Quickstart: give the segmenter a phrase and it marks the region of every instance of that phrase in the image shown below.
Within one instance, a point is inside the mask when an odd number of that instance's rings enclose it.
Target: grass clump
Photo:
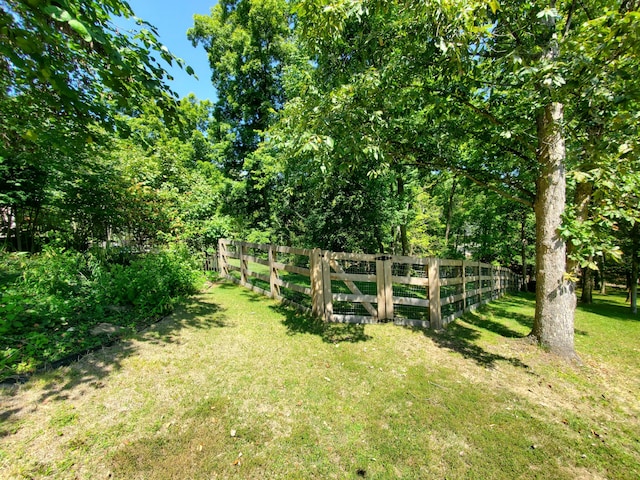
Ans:
[[[173,248],[142,255],[133,255],[121,249],[88,251],[84,253],[49,246],[40,254],[31,256],[4,253],[0,258],[0,314],[3,320],[0,324],[0,381],[16,375],[24,374],[112,341],[116,338],[129,334],[170,312],[178,299],[194,292],[198,273],[186,249]],[[109,325],[100,332],[94,329],[99,324]]]
[[[508,296],[457,320],[441,333],[389,325],[325,324],[233,285],[222,283],[201,294],[162,322],[126,341],[90,355],[68,367],[35,376],[28,384],[4,389],[2,400],[6,406],[0,439],[0,477],[29,478],[44,472],[52,478],[289,478],[612,479],[628,479],[640,476],[638,348],[639,322],[624,312],[624,297],[599,297],[595,306],[578,310],[576,321],[576,345],[584,365],[567,364],[531,345],[523,338],[530,332],[534,301],[529,295]],[[597,338],[615,338],[615,349],[600,345]]]

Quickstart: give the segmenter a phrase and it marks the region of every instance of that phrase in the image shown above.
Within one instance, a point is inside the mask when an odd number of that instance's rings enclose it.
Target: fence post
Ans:
[[[464,313],[467,309],[467,304],[466,297],[467,299],[466,288],[466,267],[465,262],[466,261],[462,260],[461,265],[462,270],[461,274],[462,280],[462,296],[463,306],[462,310]]]
[[[501,274],[501,290],[503,295],[507,293],[508,289],[508,285],[507,272],[505,268],[503,268]]]
[[[377,313],[378,321],[387,320],[393,320],[394,316],[393,307],[392,269],[392,262],[390,258],[386,256],[381,256],[376,258],[376,274],[377,296]]]
[[[220,274],[224,277],[228,276],[228,268],[226,260],[227,252],[226,244],[223,239],[219,239],[218,244],[219,268]]]
[[[246,257],[246,247],[245,242],[239,242],[240,252],[240,257],[241,279],[241,284],[245,286],[248,282],[248,263]]]
[[[393,321],[394,317],[393,292],[392,271],[392,261],[389,257],[389,259],[385,260],[383,265],[384,271],[384,279],[385,306],[386,318]]]
[[[329,261],[330,251],[323,251],[321,256],[322,272],[322,282],[324,309],[324,317],[326,321],[332,321],[333,319],[332,287],[331,282],[331,269]]]
[[[440,261],[436,258],[430,257],[428,260],[428,276],[429,298],[429,310],[430,327],[433,329],[443,329],[441,310],[440,289],[440,276],[439,267]]]
[[[312,310],[313,314],[320,317],[324,317],[323,273],[322,260],[321,256],[322,254],[320,248],[314,248],[310,256],[310,276],[312,296]]]
[[[276,261],[276,253],[274,245],[269,245],[268,253],[268,257],[270,273],[270,292],[272,298],[280,298],[280,289],[277,281],[279,277],[278,275],[278,271],[274,264]]]
[[[484,295],[483,291],[484,287],[483,288],[482,271],[482,263],[479,259],[478,262],[478,272],[479,292],[480,297],[479,299],[479,303],[483,303],[484,302],[483,295]]]
[[[376,258],[376,276],[377,298],[377,317],[378,323],[386,318],[386,305],[385,296],[384,265],[384,261],[381,256],[380,259]]]
[[[496,267],[492,265],[492,280],[493,284],[492,287],[493,291],[492,300],[499,298],[499,280],[498,267]]]
[[[495,300],[497,297],[497,284],[496,267],[492,265],[491,266],[491,279],[492,285],[491,283],[492,291],[491,300]]]

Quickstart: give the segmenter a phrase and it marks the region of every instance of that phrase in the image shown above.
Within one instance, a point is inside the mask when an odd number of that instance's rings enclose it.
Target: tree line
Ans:
[[[136,17],[126,1],[67,2],[1,2],[0,6],[1,228],[6,248],[35,251],[55,239],[81,251],[91,245],[132,245],[141,250],[172,242],[186,243],[194,252],[214,248],[219,237],[339,250],[474,258],[516,268],[535,279],[537,306],[532,337],[561,356],[573,357],[573,316],[576,304],[576,282],[582,282],[583,301],[588,301],[596,279],[603,285],[608,274],[628,278],[635,307],[638,272],[638,171],[638,51],[640,44],[640,1],[526,1],[222,0],[206,15],[196,15],[187,38],[208,52],[216,102],[176,97],[167,86],[166,63],[192,70],[161,45],[154,27]],[[138,27],[125,32],[116,25],[119,17],[136,19]]]

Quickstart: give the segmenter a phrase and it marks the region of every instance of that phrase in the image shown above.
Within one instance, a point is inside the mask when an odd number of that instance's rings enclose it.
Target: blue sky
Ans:
[[[169,86],[182,97],[194,92],[198,99],[203,100],[207,99],[216,101],[216,94],[210,80],[211,75],[206,52],[201,45],[195,49],[187,38],[186,33],[189,28],[193,26],[193,14],[209,14],[211,6],[217,4],[216,0],[128,0],[129,4],[137,16],[157,27],[160,37],[160,41],[175,55],[181,58],[193,68],[199,80],[186,74],[182,69],[176,67],[167,69],[175,79]]]

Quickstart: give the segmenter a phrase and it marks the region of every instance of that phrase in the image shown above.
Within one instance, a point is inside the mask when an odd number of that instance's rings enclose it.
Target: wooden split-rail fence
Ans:
[[[294,306],[330,322],[369,323],[387,322],[438,329],[466,312],[503,295],[510,290],[516,290],[521,282],[520,276],[505,268],[472,261],[390,255],[360,254],[259,244],[220,239],[217,266],[222,276],[250,289]]]

